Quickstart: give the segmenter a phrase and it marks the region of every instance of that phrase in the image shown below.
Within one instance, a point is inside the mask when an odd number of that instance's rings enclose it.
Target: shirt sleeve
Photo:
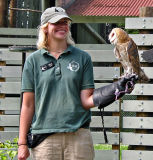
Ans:
[[[34,92],[34,76],[33,67],[31,63],[27,60],[26,61],[24,65],[24,68],[22,74],[22,79],[21,92]]]
[[[85,65],[84,63],[83,73],[82,84],[81,88],[82,90],[90,88],[94,88],[94,79],[93,70],[93,66],[90,55],[88,58],[88,60],[87,58]]]

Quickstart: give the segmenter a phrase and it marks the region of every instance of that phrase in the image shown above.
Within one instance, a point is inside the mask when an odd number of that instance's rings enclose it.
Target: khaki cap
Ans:
[[[42,13],[41,18],[41,25],[42,25],[48,22],[53,23],[55,23],[61,19],[66,18],[67,18],[72,21],[73,20],[69,17],[64,9],[60,7],[50,7],[52,8],[48,8]]]

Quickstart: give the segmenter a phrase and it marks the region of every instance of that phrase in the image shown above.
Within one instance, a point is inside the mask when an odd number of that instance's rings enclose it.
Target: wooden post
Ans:
[[[0,61],[0,66],[5,66],[6,64],[6,62],[2,61]],[[0,92],[0,98],[5,98],[5,94],[1,94]],[[5,82],[5,78],[0,78],[0,82]],[[4,127],[1,127],[0,125],[0,131],[4,131]],[[0,115],[3,115],[4,113],[1,109],[0,111]]]
[[[140,8],[139,18],[140,17],[153,17],[153,7],[144,7]],[[150,149],[153,147],[141,146],[134,146],[134,149],[137,150],[143,150]],[[150,133],[150,130],[145,129],[137,130],[136,128],[136,133],[144,134],[149,133]],[[139,117],[149,117],[149,114],[147,113],[139,112],[141,113],[136,113],[136,116]],[[138,49],[141,50],[147,50],[153,48],[150,46],[139,46]],[[151,30],[140,30],[139,33],[142,34],[152,34]],[[140,100],[146,100],[150,98],[146,96],[145,96],[137,96],[137,99]],[[144,63],[143,66],[147,67],[148,66],[149,68],[149,64],[148,63]]]
[[[112,150],[118,150],[119,154],[119,160],[120,158],[120,133],[121,129],[120,131],[121,123],[121,100],[119,100],[119,112],[114,112],[113,111],[112,116],[118,116],[119,118],[119,128],[114,128],[112,129],[112,133],[119,133],[119,140],[118,144],[114,145],[112,145]],[[121,63],[116,62],[116,64],[115,62],[113,66],[116,67],[120,67],[120,75],[121,73],[121,69],[122,71],[121,67]]]
[[[62,7],[63,5],[62,0],[56,0],[55,3],[56,6],[58,7]]]
[[[0,0],[0,27],[4,27],[7,26],[7,1],[5,0]],[[0,66],[4,66],[7,64],[4,62],[0,61]],[[5,94],[0,94],[0,98],[5,98]],[[5,80],[5,78],[0,78],[0,82],[4,82]],[[4,129],[5,128],[0,126],[0,131],[3,131]],[[4,114],[2,110],[0,110],[0,115]]]
[[[139,17],[153,17],[153,7],[141,7],[139,11]]]
[[[42,10],[41,8],[42,12],[45,10],[45,1],[43,0],[41,0],[41,1]]]
[[[10,10],[9,18],[10,16],[9,21],[9,26],[11,27],[15,27],[16,18],[15,11],[14,10]],[[11,0],[9,6],[10,8],[14,8],[17,6],[15,4],[16,0]]]
[[[7,0],[0,0],[0,27],[4,27],[7,26],[7,14],[8,16],[7,11]]]

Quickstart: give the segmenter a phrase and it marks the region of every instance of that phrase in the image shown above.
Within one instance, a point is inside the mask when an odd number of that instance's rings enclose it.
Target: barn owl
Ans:
[[[138,52],[137,46],[133,40],[129,36],[125,31],[119,28],[114,28],[109,35],[109,39],[111,43],[115,45],[114,52],[114,53],[116,57],[122,65],[124,70],[124,75],[122,76],[127,76],[133,74],[139,75],[138,76],[139,83],[140,82],[147,82],[149,80],[148,78],[142,69],[141,70],[140,64]]]

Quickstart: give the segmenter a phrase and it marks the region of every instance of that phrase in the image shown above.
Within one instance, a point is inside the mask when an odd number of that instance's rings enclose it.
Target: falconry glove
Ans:
[[[117,81],[109,85],[99,88],[95,89],[93,95],[93,101],[95,106],[98,106],[99,110],[101,108],[103,108],[112,103],[117,99],[121,98],[125,93],[131,93],[138,78],[136,75],[129,75],[131,76],[124,77]]]
[[[105,143],[108,143],[108,140],[106,132],[104,125],[104,120],[103,116],[104,112],[104,107],[112,103],[119,98],[120,98],[126,93],[131,93],[134,87],[134,85],[138,79],[138,76],[134,75],[129,75],[131,76],[124,77],[119,80],[118,81],[111,84],[94,90],[93,97],[93,101],[95,106],[99,106],[98,107],[100,110],[100,114],[102,121],[103,132],[104,134]],[[103,108],[103,113],[102,111]]]

